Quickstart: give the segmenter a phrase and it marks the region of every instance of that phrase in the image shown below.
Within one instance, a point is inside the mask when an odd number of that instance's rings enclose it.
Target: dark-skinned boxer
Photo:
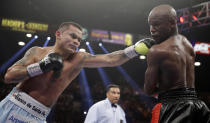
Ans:
[[[157,44],[152,47],[149,51],[147,55],[147,62],[148,66],[145,75],[144,91],[149,95],[158,93],[158,98],[159,102],[153,109],[152,114],[152,118],[151,123],[206,123],[210,122],[210,112],[208,108],[203,101],[199,100],[196,93],[195,89],[194,78],[194,66],[195,54],[192,46],[186,37],[178,33],[176,12],[174,8],[168,5],[161,5],[152,9],[150,13],[148,18],[148,22],[150,26],[150,31],[153,38]]]

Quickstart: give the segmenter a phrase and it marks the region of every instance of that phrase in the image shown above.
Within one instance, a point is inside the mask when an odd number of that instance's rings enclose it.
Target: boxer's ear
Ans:
[[[56,38],[58,38],[59,39],[61,35],[61,32],[57,30],[55,33]]]

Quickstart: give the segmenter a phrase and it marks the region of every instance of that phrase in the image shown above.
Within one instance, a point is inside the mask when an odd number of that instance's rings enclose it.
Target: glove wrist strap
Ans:
[[[27,71],[30,77],[33,77],[39,75],[43,73],[40,67],[39,63],[35,63],[27,66]]]
[[[138,55],[135,50],[135,46],[133,45],[131,46],[130,46],[124,49],[124,52],[128,58],[131,58],[129,59],[133,58]]]

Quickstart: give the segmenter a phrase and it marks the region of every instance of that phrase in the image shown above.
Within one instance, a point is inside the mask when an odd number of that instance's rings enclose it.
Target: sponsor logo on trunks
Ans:
[[[9,122],[10,121],[13,123],[32,123],[29,121],[24,121],[17,118],[16,119],[13,115],[9,118]]]
[[[33,110],[38,113],[44,116],[46,115],[45,111],[41,111],[41,109],[35,106],[33,106],[32,109]]]
[[[13,95],[17,101],[18,101],[25,105],[26,103],[26,101],[22,99],[21,100],[21,95],[19,94],[13,94]]]
[[[46,116],[46,112],[40,108],[30,103],[26,103],[28,102],[22,98],[21,95],[22,94],[14,93],[13,96],[15,99],[24,105],[28,108],[33,110],[35,112],[45,117]]]

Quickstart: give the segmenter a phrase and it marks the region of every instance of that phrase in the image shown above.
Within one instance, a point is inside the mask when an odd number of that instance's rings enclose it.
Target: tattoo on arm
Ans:
[[[24,57],[15,63],[15,65],[20,65],[24,66],[25,65],[28,58],[28,57],[32,56],[35,52],[36,49],[34,48],[29,49],[25,54]]]

